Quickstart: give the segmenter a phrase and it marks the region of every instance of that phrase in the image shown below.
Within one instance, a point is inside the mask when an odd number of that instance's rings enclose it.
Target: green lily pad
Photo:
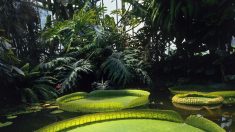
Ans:
[[[223,97],[216,95],[211,95],[199,93],[192,93],[188,94],[177,94],[172,98],[172,102],[175,103],[189,105],[202,105],[200,106],[209,105],[213,105],[220,104],[224,101]]]
[[[109,131],[116,132],[150,132],[154,131],[159,132],[173,132],[177,131],[182,132],[205,132],[203,131],[212,132],[225,132],[225,130],[217,125],[217,124],[209,120],[202,117],[194,116],[190,116],[184,121],[180,115],[176,112],[168,110],[128,110],[130,111],[109,112],[103,113],[89,114],[62,121],[49,125],[38,130],[35,132],[49,132],[51,131],[56,132],[60,131],[69,132],[94,132],[94,130],[97,132],[111,132]]]
[[[55,110],[49,113],[53,114],[57,114],[62,113],[65,111],[61,110]]]
[[[0,128],[3,127],[5,127],[13,124],[13,122],[9,122],[1,123],[0,121]]]
[[[8,114],[7,119],[14,119],[18,117],[15,115],[9,115]]]
[[[97,90],[90,93],[79,92],[67,95],[61,97],[56,100],[59,105],[59,108],[65,111],[76,112],[99,112],[112,111],[116,111],[128,108],[131,108],[143,105],[148,103],[149,101],[148,100],[149,92],[141,90]]]
[[[198,128],[196,128],[187,124],[182,123],[178,123],[166,121],[157,120],[141,119],[128,119],[126,120],[118,120],[106,122],[98,123],[75,128],[76,129],[69,130],[66,132],[94,132],[94,130],[97,132],[111,132],[109,131],[116,132],[171,132],[175,131],[184,132],[204,132],[204,131]]]
[[[230,97],[232,98],[228,97],[230,98],[225,98],[223,102],[223,104],[228,105],[234,105],[235,103],[235,97]]]
[[[201,105],[203,106],[197,105],[199,106],[195,105],[187,105],[175,103],[173,103],[174,107],[185,110],[193,111],[208,110],[220,109],[222,106],[221,104],[217,105],[205,106]]]
[[[46,109],[58,109],[60,107],[56,106],[50,106],[46,107]]]

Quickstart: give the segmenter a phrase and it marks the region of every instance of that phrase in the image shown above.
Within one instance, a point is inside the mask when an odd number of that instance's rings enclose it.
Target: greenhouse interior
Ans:
[[[235,0],[230,0],[0,0],[0,132],[235,132]]]

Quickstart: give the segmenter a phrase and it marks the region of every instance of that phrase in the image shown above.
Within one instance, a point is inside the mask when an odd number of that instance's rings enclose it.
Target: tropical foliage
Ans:
[[[37,66],[34,68],[30,68],[30,66],[28,63],[26,64],[21,68],[16,67],[15,65],[19,65],[21,61],[14,55],[13,49],[11,46],[10,42],[3,38],[1,38],[1,48],[0,67],[1,75],[0,73],[1,82],[1,98],[3,101],[10,102],[16,102],[14,103],[21,102],[32,102],[30,103],[36,102],[40,100],[48,100],[48,99],[57,97],[57,93],[52,86],[53,86],[56,80],[55,78],[48,76],[44,76],[44,74],[43,73],[39,71],[39,67]]]
[[[3,94],[2,98],[8,98],[12,96],[24,101],[33,102],[56,96],[57,92],[62,93],[79,90],[84,91],[90,91],[94,89],[109,89],[129,87],[165,87],[162,85],[181,84],[192,82],[206,82],[210,81],[225,82],[230,82],[234,81],[233,76],[235,72],[233,68],[234,50],[230,45],[230,41],[233,35],[235,36],[234,1],[218,0],[209,0],[189,1],[171,0],[167,1],[161,0],[147,0],[143,1],[133,0],[122,0],[122,9],[112,11],[111,16],[105,13],[105,7],[96,4],[100,0],[66,1],[62,0],[58,1],[45,0],[32,2],[28,1],[2,0],[0,3],[0,33],[0,76],[2,85],[1,89],[7,93],[15,93],[15,95],[8,94]],[[51,15],[47,16],[45,27],[41,26],[40,19],[39,8],[51,12]],[[116,14],[121,17],[117,23],[112,14]],[[135,27],[142,24],[144,26],[134,33]],[[123,2],[130,3],[126,9]],[[32,98],[22,96],[32,96]]]
[[[135,81],[142,82],[148,84],[152,81],[145,70],[146,67],[144,61],[141,61],[142,57],[141,51],[132,47],[132,48],[127,45],[122,44],[127,43],[128,38],[127,34],[122,35],[119,30],[116,26],[113,18],[107,15],[103,18],[99,17],[102,11],[102,8],[91,9],[87,11],[84,7],[82,9],[76,12],[71,20],[66,20],[62,22],[58,22],[54,24],[52,28],[48,28],[42,35],[45,40],[45,43],[52,44],[58,48],[61,46],[64,48],[57,52],[59,53],[54,53],[54,56],[58,56],[57,58],[48,62],[42,65],[45,69],[54,69],[59,74],[64,76],[58,76],[62,81],[62,89],[75,87],[78,77],[82,79],[81,72],[88,74],[92,72],[92,66],[94,71],[98,71],[92,75],[96,74],[98,81],[102,78],[109,80],[113,83],[123,86],[135,77]],[[69,71],[70,68],[70,74],[65,74],[65,71]]]
[[[229,61],[233,58],[234,60],[234,52],[230,43],[232,38],[235,34],[234,8],[234,1],[218,0],[180,1],[182,0],[170,0],[166,1],[162,0],[146,0],[142,2],[135,0],[125,0],[134,6],[133,14],[144,21],[144,28],[140,29],[136,36],[144,47],[146,47],[146,54],[149,60],[154,63],[153,67],[158,67],[152,72],[163,77],[157,82],[166,81],[175,82],[183,80],[182,83],[192,82],[196,83],[201,82],[204,80],[211,80],[219,82],[224,81],[224,82],[229,81],[226,77],[228,73],[233,75],[235,71],[230,68],[231,64]]]

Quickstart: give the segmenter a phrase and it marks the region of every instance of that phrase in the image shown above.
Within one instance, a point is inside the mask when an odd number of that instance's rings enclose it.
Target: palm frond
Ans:
[[[22,92],[21,94],[22,102],[24,102],[27,103],[25,102],[35,103],[39,101],[37,96],[34,91],[30,88],[25,88]]]
[[[107,74],[111,81],[116,82],[119,84],[125,85],[127,83],[131,76],[131,74],[128,69],[125,65],[123,61],[120,59],[121,53],[114,53],[114,54],[107,58],[107,60],[103,63],[101,67],[104,73]]]
[[[44,85],[42,84],[40,85],[34,85],[32,88],[32,90],[36,93],[38,98],[41,100],[47,100],[55,98],[59,97],[58,96],[58,92],[52,87],[48,85]]]
[[[58,58],[57,58],[53,60],[52,60],[49,62],[42,64],[41,67],[43,69],[50,69],[58,65],[65,64],[67,64],[76,60],[75,58],[71,57],[60,57]]]
[[[58,80],[57,78],[50,76],[43,76],[33,81],[35,84],[42,84],[55,85]]]
[[[71,89],[74,85],[75,87],[76,82],[78,78],[81,78],[81,74],[89,74],[87,73],[92,72],[92,64],[91,66],[90,62],[86,61],[81,59],[81,60],[78,61],[74,63],[70,66],[67,66],[67,68],[69,71],[69,72],[62,83],[62,90],[67,89],[65,88]]]

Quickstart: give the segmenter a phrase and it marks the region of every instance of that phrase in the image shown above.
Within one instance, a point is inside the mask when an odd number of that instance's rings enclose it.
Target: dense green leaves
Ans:
[[[104,73],[107,74],[108,74],[108,78],[112,80],[114,82],[116,82],[120,84],[120,83],[124,85],[129,81],[130,81],[130,76],[131,76],[129,71],[127,67],[121,59],[120,56],[121,58],[121,53],[115,53],[113,54],[109,57],[107,59],[102,65],[101,67],[102,67]]]
[[[145,64],[141,55],[141,51],[137,49],[129,48],[128,48],[123,51],[124,52],[114,53],[108,57],[106,61],[102,64],[101,68],[102,68],[104,73],[107,74],[110,79],[114,82],[124,85],[129,82],[129,83],[134,80],[135,81],[141,82],[145,84],[151,84],[151,80],[147,72],[146,71],[147,66]]]
[[[111,81],[113,83],[118,85],[123,86],[127,84],[134,78],[142,78],[135,81],[147,83],[151,82],[147,74],[147,73],[141,65],[144,63],[139,56],[143,56],[139,51],[131,53],[132,51],[126,54],[126,50],[129,46],[124,44],[130,41],[127,34],[121,34],[115,23],[113,18],[107,15],[103,18],[99,17],[103,9],[100,8],[85,10],[85,6],[84,8],[80,10],[75,13],[72,19],[56,23],[50,28],[45,31],[42,36],[46,41],[50,43],[56,40],[57,41],[56,46],[61,45],[64,47],[59,53],[57,58],[43,64],[41,68],[50,69],[55,69],[56,74],[55,75],[59,80],[62,85],[62,89],[70,89],[76,87],[78,80],[82,80],[84,73],[88,75],[92,73],[91,68],[92,67],[98,71],[95,74],[99,82],[99,78],[104,78]]]

